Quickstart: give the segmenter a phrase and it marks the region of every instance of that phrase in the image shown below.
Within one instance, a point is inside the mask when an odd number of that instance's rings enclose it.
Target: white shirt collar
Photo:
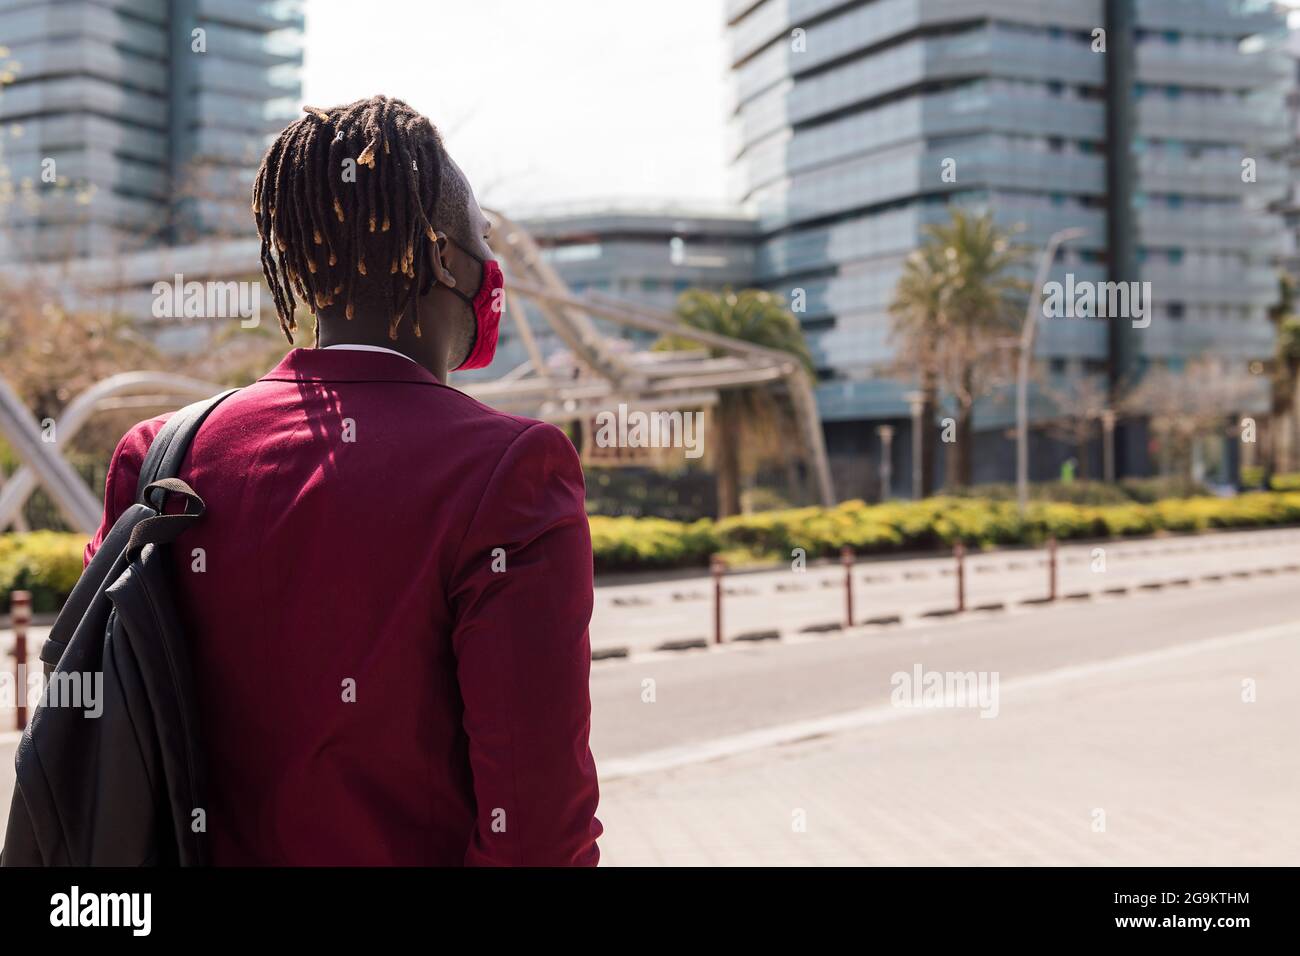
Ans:
[[[350,350],[376,352],[393,354],[410,361],[415,362],[410,357],[400,352],[389,348],[357,343],[342,343],[325,347],[326,350],[334,349],[339,350]]]

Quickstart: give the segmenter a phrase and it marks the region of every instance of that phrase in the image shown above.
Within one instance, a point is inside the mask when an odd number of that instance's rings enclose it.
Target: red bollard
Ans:
[[[963,541],[959,539],[953,544],[953,553],[956,563],[957,605],[956,609],[959,613],[965,611],[965,587],[964,564],[965,550]]]
[[[854,553],[851,547],[845,545],[840,553],[845,572],[846,604],[844,627],[852,628],[854,619],[853,594],[853,581],[852,574],[854,563]]]
[[[11,595],[11,621],[15,636],[14,651],[17,695],[16,718],[16,730],[25,731],[27,720],[26,695],[26,662],[27,654],[26,645],[27,629],[31,620],[31,594],[26,591],[14,591]]]
[[[723,578],[726,568],[725,562],[715,554],[710,561],[710,569],[714,583],[714,644],[723,644],[723,613],[722,609],[723,595]]]
[[[1057,539],[1053,536],[1048,538],[1048,554],[1049,584],[1048,601],[1054,601],[1057,599],[1057,578],[1058,574],[1057,547]]]

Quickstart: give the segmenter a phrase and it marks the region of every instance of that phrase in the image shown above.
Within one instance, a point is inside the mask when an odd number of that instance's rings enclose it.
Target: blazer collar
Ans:
[[[382,352],[337,349],[295,348],[288,352],[275,368],[262,377],[261,381],[294,381],[349,382],[382,381],[418,383],[442,386],[433,374],[417,363],[403,356]]]

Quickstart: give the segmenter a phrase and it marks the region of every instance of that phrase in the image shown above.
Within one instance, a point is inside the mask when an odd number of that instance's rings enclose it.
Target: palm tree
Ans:
[[[1289,470],[1295,466],[1295,434],[1297,405],[1300,401],[1297,390],[1300,385],[1300,317],[1294,312],[1295,280],[1283,272],[1279,278],[1279,300],[1269,313],[1269,317],[1275,328],[1275,339],[1270,396],[1270,418],[1267,436],[1268,445],[1265,463],[1269,478],[1275,473]]]
[[[710,444],[716,473],[719,518],[739,513],[742,478],[751,473],[764,459],[789,457],[783,453],[791,447],[792,416],[788,408],[766,388],[754,387],[721,390],[718,403],[712,410],[712,428],[716,440]],[[813,364],[798,322],[778,297],[766,291],[751,289],[736,291],[726,289],[719,293],[701,290],[688,290],[679,297],[675,310],[682,325],[793,354],[811,371]],[[653,345],[656,351],[674,351],[701,348],[684,332],[663,337]],[[720,357],[725,354],[719,349],[709,349],[711,356]]]
[[[908,257],[889,308],[893,321],[891,332],[899,371],[909,376],[914,372],[919,383],[922,429],[921,433],[920,494],[923,498],[932,494],[935,451],[935,433],[933,427],[939,399],[939,357],[938,344],[942,338],[943,311],[946,305],[947,267],[936,247],[931,245],[916,249]]]
[[[904,356],[915,356],[920,363],[917,370],[924,385],[931,374],[956,405],[955,452],[948,457],[948,483],[966,486],[972,482],[973,414],[975,403],[1007,378],[1010,353],[1001,346],[1017,329],[1019,306],[1028,285],[1014,273],[1027,254],[987,213],[975,215],[961,208],[953,208],[949,223],[926,226],[924,242],[905,265],[893,308],[895,333]]]

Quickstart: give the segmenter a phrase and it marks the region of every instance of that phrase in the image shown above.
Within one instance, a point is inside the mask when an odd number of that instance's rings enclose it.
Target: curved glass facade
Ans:
[[[252,176],[270,137],[297,114],[302,56],[302,0],[71,0],[57,4],[0,0],[0,37],[19,69],[0,101],[0,128],[11,178],[32,183],[32,194],[6,207],[3,258],[53,258],[114,255],[160,242],[183,242],[207,236],[235,237],[253,234],[254,225],[247,211]],[[59,182],[43,183],[41,162],[53,158]]]
[[[987,209],[1038,249],[1058,229],[1081,225],[1088,233],[1059,255],[1052,278],[1107,282],[1110,214],[1107,66],[1092,32],[1105,23],[1102,0],[867,0],[851,4],[805,0],[736,0],[727,6],[735,100],[732,127],[736,198],[755,207],[761,230],[756,268],[762,285],[786,295],[802,288],[808,308],[801,315],[820,368],[822,411],[830,421],[906,416],[903,388],[885,376],[893,357],[887,310],[904,256],[920,242],[924,224],[945,219],[950,201]],[[1283,108],[1289,69],[1276,41],[1284,25],[1277,16],[1236,0],[1141,0],[1137,9],[1132,96],[1132,207],[1139,278],[1152,283],[1154,321],[1140,342],[1144,363],[1186,359],[1207,350],[1243,363],[1268,351],[1266,309],[1277,293],[1270,259],[1281,250],[1281,224],[1263,211],[1287,190],[1288,173],[1268,158],[1290,135]],[[1045,322],[1036,348],[1052,368],[1103,370],[1109,355],[1105,322],[1072,319],[1072,324]],[[1242,178],[1242,157],[1256,158],[1253,178]]]

